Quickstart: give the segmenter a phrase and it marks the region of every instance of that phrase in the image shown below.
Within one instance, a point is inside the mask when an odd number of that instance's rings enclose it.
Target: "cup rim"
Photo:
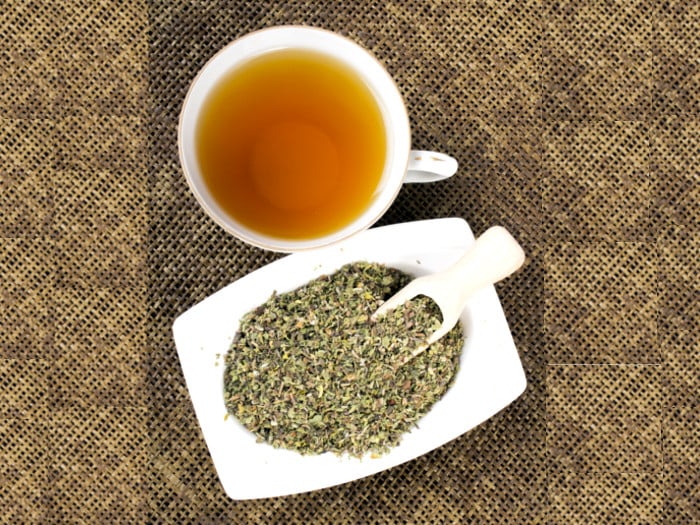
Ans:
[[[300,25],[282,25],[264,28],[247,33],[233,40],[210,57],[197,73],[190,84],[180,109],[177,131],[178,153],[181,168],[191,192],[206,214],[228,233],[252,246],[276,252],[288,253],[306,251],[333,245],[369,228],[383,216],[394,201],[400,190],[407,170],[411,143],[411,133],[406,104],[394,79],[373,53],[348,37],[322,28]],[[205,198],[206,188],[200,174],[195,153],[188,156],[185,150],[186,119],[193,120],[189,132],[192,136],[202,104],[208,93],[208,88],[203,92],[196,111],[192,109],[192,100],[202,81],[225,56],[239,46],[243,51],[242,56],[222,65],[223,73],[214,78],[212,85],[216,84],[224,74],[254,57],[271,51],[294,47],[311,49],[342,61],[360,75],[368,85],[380,107],[387,129],[387,159],[382,177],[389,186],[375,190],[378,194],[372,203],[355,219],[338,230],[318,237],[295,239],[282,238],[258,232],[242,224],[219,208],[213,197],[207,194],[209,201]],[[256,41],[274,33],[292,40],[302,34],[311,34],[323,39],[330,39],[372,66],[379,79],[370,77],[353,65],[342,59],[336,49],[330,51],[316,46],[287,43],[255,49]],[[192,164],[200,180],[198,184],[190,170]],[[386,88],[380,92],[377,88],[378,83]]]

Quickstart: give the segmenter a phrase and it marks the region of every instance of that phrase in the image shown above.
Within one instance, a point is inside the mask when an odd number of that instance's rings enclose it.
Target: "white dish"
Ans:
[[[461,317],[466,335],[459,371],[452,387],[411,432],[404,435],[400,444],[385,455],[375,458],[367,456],[360,459],[328,453],[314,456],[307,456],[261,443],[233,417],[227,417],[223,397],[224,356],[244,314],[268,299],[274,290],[280,293],[294,289],[321,275],[331,273],[347,263],[361,260],[385,264],[418,276],[442,270],[454,262],[475,239],[465,220],[452,218],[413,222],[370,229],[340,244],[317,250],[287,256],[253,272],[215,293],[178,317],[173,324],[174,338],[183,372],[197,416],[214,464],[225,491],[232,499],[249,499],[280,496],[314,490],[358,479],[392,467],[420,456],[458,437],[503,409],[524,391],[526,383],[525,375],[499,300],[493,285],[474,294]]]

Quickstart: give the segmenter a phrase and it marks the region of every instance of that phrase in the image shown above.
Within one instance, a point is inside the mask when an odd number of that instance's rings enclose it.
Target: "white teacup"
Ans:
[[[408,115],[397,86],[384,68],[369,52],[353,42],[337,34],[316,28],[293,26],[281,26],[258,31],[239,38],[217,53],[202,69],[192,83],[185,99],[179,121],[178,140],[180,160],[188,183],[200,205],[224,229],[247,243],[266,249],[282,252],[293,252],[321,247],[337,242],[371,226],[385,213],[396,197],[404,182],[431,182],[452,176],[457,170],[457,162],[454,158],[435,152],[412,150]],[[380,109],[386,136],[386,153],[383,170],[371,199],[354,219],[332,231],[318,236],[299,238],[290,238],[263,233],[235,218],[219,204],[205,182],[197,152],[197,131],[202,110],[208,96],[221,79],[252,59],[281,49],[311,51],[324,54],[333,60],[340,62],[368,87]]]

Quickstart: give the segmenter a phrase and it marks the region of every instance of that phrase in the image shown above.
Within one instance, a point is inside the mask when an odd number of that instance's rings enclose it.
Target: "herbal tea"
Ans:
[[[291,239],[303,239],[327,234],[340,229],[354,220],[369,206],[383,172],[386,154],[386,133],[381,111],[367,85],[343,64],[318,52],[294,50],[279,50],[261,55],[240,66],[219,82],[205,101],[198,124],[196,139],[197,156],[204,181],[213,197],[226,213],[247,227],[260,233]]]
[[[224,398],[227,410],[262,441],[305,454],[332,452],[361,456],[367,452],[379,454],[398,444],[402,436],[443,396],[454,380],[464,342],[463,331],[460,324],[426,351],[410,361],[404,361],[442,323],[437,306],[426,297],[418,297],[372,323],[370,317],[380,304],[410,281],[411,276],[379,264],[355,263],[344,266],[334,274],[317,279],[294,291],[271,297],[268,301],[244,316],[225,359]]]

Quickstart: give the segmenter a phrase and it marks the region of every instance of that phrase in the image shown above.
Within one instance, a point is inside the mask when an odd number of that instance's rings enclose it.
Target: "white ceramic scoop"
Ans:
[[[423,295],[432,298],[440,308],[443,318],[441,326],[427,339],[426,343],[415,350],[408,360],[418,355],[450,331],[455,326],[471,294],[484,287],[498,282],[518,270],[524,262],[525,256],[523,249],[507,230],[500,226],[494,226],[487,230],[470,246],[465,254],[453,265],[444,271],[415,279],[380,306],[371,318],[375,319],[418,295]]]

